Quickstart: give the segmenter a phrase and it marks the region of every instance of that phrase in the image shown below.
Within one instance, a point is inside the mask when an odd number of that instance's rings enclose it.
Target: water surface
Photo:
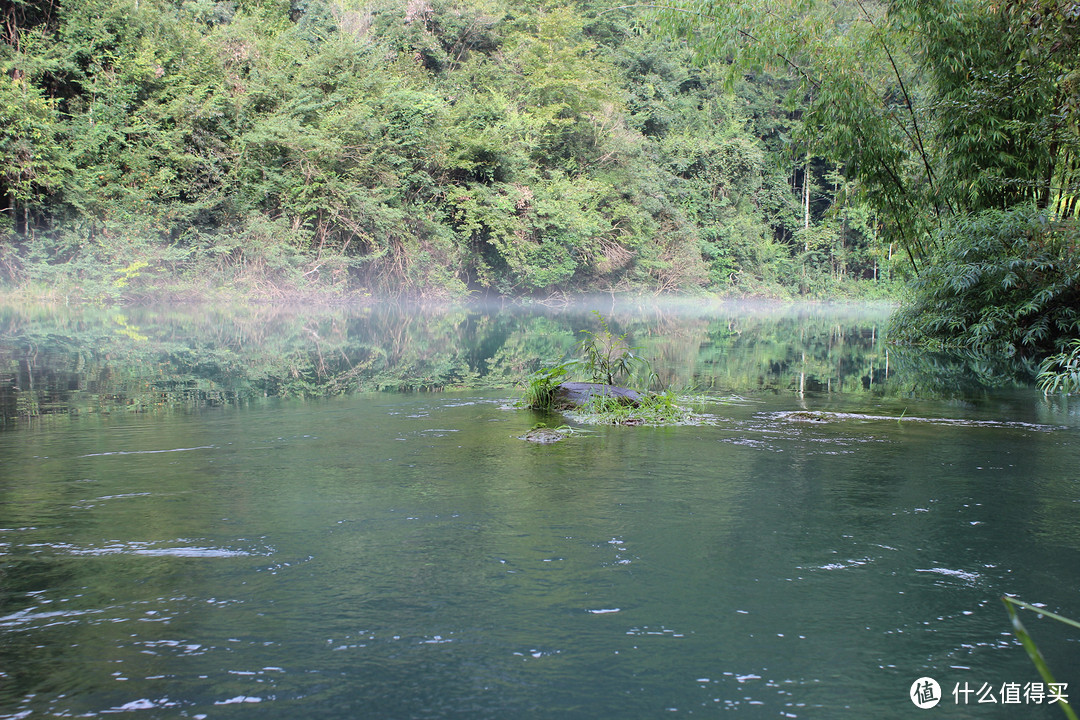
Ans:
[[[126,712],[145,717],[628,718],[735,713],[744,718],[912,717],[908,688],[917,677],[934,676],[943,687],[942,718],[1064,717],[1049,705],[956,704],[953,688],[1040,681],[1011,630],[999,596],[1009,592],[1067,615],[1080,616],[1080,458],[1076,401],[1046,398],[1014,381],[991,389],[896,358],[880,341],[885,317],[824,309],[733,313],[629,311],[619,319],[667,380],[710,393],[698,407],[712,422],[698,427],[591,427],[554,446],[538,446],[516,439],[543,416],[513,408],[512,377],[572,344],[590,314],[542,309],[520,313],[480,310],[405,315],[379,312],[267,320],[271,328],[296,327],[299,344],[260,345],[253,337],[265,326],[221,322],[218,336],[150,314],[103,320],[64,317],[46,333],[40,316],[9,334],[8,420],[0,444],[0,717],[95,716]],[[1060,680],[1080,689],[1077,632],[1031,614],[1024,619]],[[273,392],[268,367],[290,357],[312,392]],[[426,377],[443,392],[387,392],[368,389],[381,378],[406,385]],[[354,383],[332,398],[314,395],[351,370]],[[343,328],[332,349],[365,372],[330,365],[332,327]],[[194,331],[202,332],[203,361],[182,355]],[[836,413],[825,422],[796,420],[792,411]],[[37,341],[35,357],[20,342]]]

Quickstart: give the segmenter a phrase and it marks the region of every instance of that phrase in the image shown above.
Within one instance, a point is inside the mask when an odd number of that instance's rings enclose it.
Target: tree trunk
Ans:
[[[803,190],[804,216],[804,229],[808,229],[810,224],[810,152],[807,150],[804,174]],[[807,239],[805,250],[809,250],[809,240]]]

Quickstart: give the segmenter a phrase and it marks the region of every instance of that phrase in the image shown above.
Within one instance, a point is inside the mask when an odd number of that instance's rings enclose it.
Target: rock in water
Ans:
[[[608,396],[616,398],[621,404],[638,407],[642,396],[636,391],[616,386],[601,383],[565,382],[556,387],[554,406],[558,409],[574,409],[589,402],[594,396]]]
[[[547,428],[533,428],[524,435],[519,437],[519,439],[542,444],[551,444],[562,440],[569,436],[568,434],[555,429]]]

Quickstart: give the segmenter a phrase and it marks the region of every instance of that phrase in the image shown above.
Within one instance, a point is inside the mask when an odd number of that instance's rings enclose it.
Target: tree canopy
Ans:
[[[914,299],[900,316],[894,338],[946,347],[975,347],[1033,358],[1063,349],[1079,332],[1076,258],[1080,145],[1080,12],[1067,0],[847,0],[843,2],[678,0],[660,5],[486,0],[188,0],[16,0],[0,9],[0,271],[14,284],[62,285],[77,297],[133,296],[177,277],[260,293],[323,289],[454,297],[473,292],[536,295],[587,290],[716,291],[734,293],[825,294],[851,288],[851,278],[911,280]]]
[[[1076,254],[1080,153],[1080,53],[1076,52],[1080,17],[1075,3],[1058,0],[1021,0],[989,4],[974,0],[896,0],[889,2],[818,3],[812,0],[779,4],[759,2],[731,4],[700,0],[668,5],[659,12],[666,27],[689,38],[705,57],[727,59],[737,73],[764,66],[784,70],[795,80],[804,108],[800,136],[814,154],[830,159],[882,222],[882,232],[905,248],[914,277],[914,299],[898,318],[896,337],[912,341],[1038,357],[1080,335],[1075,308],[1080,300]]]
[[[0,49],[0,206],[0,266],[14,283],[82,282],[96,294],[130,293],[183,273],[248,288],[323,287],[456,296],[473,290],[527,295],[580,290],[828,292],[851,278],[883,278],[893,272],[875,220],[832,166],[795,141],[802,109],[785,100],[794,83],[784,74],[764,70],[726,83],[727,62],[695,63],[686,45],[654,30],[651,17],[595,3],[412,0],[404,6],[382,0],[79,0],[24,0],[6,5]]]

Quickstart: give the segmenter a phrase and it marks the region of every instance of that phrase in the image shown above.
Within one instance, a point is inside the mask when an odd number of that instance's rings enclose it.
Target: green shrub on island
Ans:
[[[593,311],[600,325],[600,331],[582,330],[585,337],[577,346],[581,356],[552,367],[538,369],[528,378],[520,405],[533,410],[570,412],[581,422],[589,424],[660,425],[692,423],[697,417],[690,410],[677,404],[677,395],[672,391],[650,392],[646,390],[629,393],[615,384],[616,380],[632,383],[643,378],[642,387],[647,388],[657,377],[647,359],[636,354],[637,349],[626,342],[627,333],[616,335],[599,311]],[[559,391],[575,369],[596,386],[585,390],[583,400],[575,400],[566,392]]]

